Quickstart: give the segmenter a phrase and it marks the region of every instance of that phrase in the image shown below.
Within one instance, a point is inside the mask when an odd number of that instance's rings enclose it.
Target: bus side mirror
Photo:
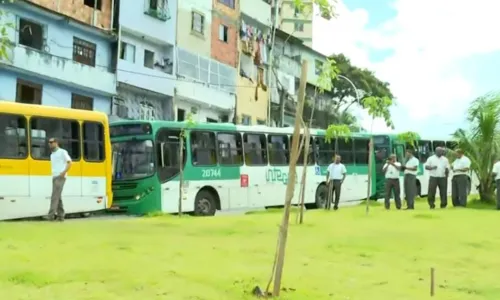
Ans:
[[[165,151],[165,146],[166,142],[165,144],[164,142],[160,144],[160,154],[161,158],[160,159],[161,167],[165,167],[165,159],[164,155]]]

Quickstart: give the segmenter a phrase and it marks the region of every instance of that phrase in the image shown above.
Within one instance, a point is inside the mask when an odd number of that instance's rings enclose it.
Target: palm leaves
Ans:
[[[492,174],[492,167],[500,152],[500,93],[490,93],[473,101],[468,111],[467,120],[470,125],[470,129],[459,129],[452,135],[458,144],[458,147],[462,149],[471,161],[471,168],[478,178],[480,183],[479,190],[481,201],[489,202],[494,199],[494,188]]]

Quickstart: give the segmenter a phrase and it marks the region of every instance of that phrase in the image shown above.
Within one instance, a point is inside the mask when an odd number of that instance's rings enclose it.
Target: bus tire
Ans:
[[[316,209],[317,208],[325,208],[326,206],[328,194],[328,189],[326,185],[326,184],[323,183],[319,185],[316,191],[315,198]]]
[[[200,190],[197,194],[195,200],[194,215],[197,216],[214,216],[217,210],[216,199],[215,195],[214,194],[207,190]]]

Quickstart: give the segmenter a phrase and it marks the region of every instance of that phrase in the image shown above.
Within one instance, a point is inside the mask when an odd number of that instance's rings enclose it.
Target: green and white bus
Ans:
[[[392,153],[396,154],[398,162],[406,162],[405,155],[407,149],[413,149],[415,152],[415,156],[419,159],[420,163],[417,175],[417,191],[419,196],[427,196],[428,191],[429,171],[425,170],[424,165],[429,157],[434,154],[436,147],[443,147],[450,150],[456,149],[457,145],[454,141],[438,139],[429,139],[421,138],[412,145],[403,142],[398,139],[397,134],[389,134],[384,135],[373,135],[374,144],[376,176],[375,175],[376,195],[377,198],[384,198],[384,190],[385,178],[382,169],[389,155]],[[471,172],[469,175],[468,193],[477,193],[477,187],[479,183],[476,175]],[[452,177],[450,175],[447,192],[451,195],[451,181]],[[404,186],[401,180],[401,194],[403,198],[404,192]],[[401,177],[405,175],[401,172]]]
[[[183,187],[182,204],[183,212],[191,212],[196,215],[209,216],[213,215],[219,210],[248,209],[279,206],[283,206],[288,176],[288,168],[293,128],[275,128],[263,126],[242,126],[224,123],[204,123],[191,126],[185,129],[183,153]],[[114,160],[113,167],[113,210],[124,211],[130,214],[140,215],[159,211],[169,213],[178,212],[180,160],[179,154],[181,129],[185,127],[186,123],[163,121],[120,121],[110,124],[110,130]],[[311,130],[311,144],[307,166],[303,165],[303,152],[297,164],[297,181],[300,182],[303,168],[308,167],[305,201],[308,208],[324,207],[327,195],[325,180],[326,170],[336,152],[340,154],[348,172],[341,196],[341,203],[366,199],[368,179],[369,134],[355,134],[349,139],[340,138],[329,143],[325,141],[325,130]],[[297,184],[293,202],[297,204],[300,185]],[[376,185],[372,185],[372,196],[376,196]],[[371,171],[375,179],[375,164]]]

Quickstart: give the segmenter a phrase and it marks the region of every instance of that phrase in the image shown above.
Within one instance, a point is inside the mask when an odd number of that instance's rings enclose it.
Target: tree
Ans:
[[[11,41],[9,40],[8,31],[9,28],[13,28],[13,24],[9,22],[6,22],[7,13],[4,9],[0,8],[0,60],[2,60],[8,58],[8,50],[11,46]],[[0,0],[0,5],[3,5],[7,3],[11,3],[14,1],[12,0]]]
[[[182,202],[184,191],[183,169],[184,167],[184,149],[185,147],[184,142],[186,138],[186,130],[195,125],[194,124],[193,117],[190,112],[187,116],[186,120],[183,125],[179,134],[179,187],[178,210],[178,216],[181,217],[182,215]]]
[[[476,175],[479,181],[479,191],[480,201],[485,202],[494,202],[494,192],[495,188],[492,176],[492,167],[496,159],[498,159],[500,154],[500,93],[492,93],[478,98],[472,102],[468,110],[467,117],[470,127],[469,129],[459,129],[452,135],[459,147],[471,161],[471,169]]]
[[[343,113],[348,111],[348,110],[353,104],[357,104],[364,108],[369,110],[372,104],[365,101],[367,100],[375,98],[378,99],[389,99],[394,100],[394,96],[390,89],[389,83],[379,80],[371,70],[360,68],[352,65],[350,60],[344,54],[335,54],[330,56],[336,63],[339,73],[348,78],[352,81],[358,90],[360,98],[360,104],[357,100],[357,92],[351,84],[345,80],[336,80],[333,85],[332,98],[336,100],[336,107],[332,110]],[[384,111],[381,115],[390,115],[389,111]]]

